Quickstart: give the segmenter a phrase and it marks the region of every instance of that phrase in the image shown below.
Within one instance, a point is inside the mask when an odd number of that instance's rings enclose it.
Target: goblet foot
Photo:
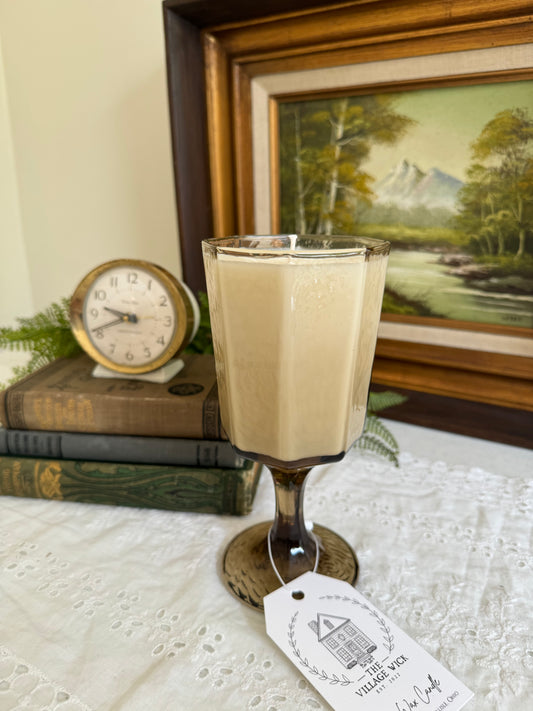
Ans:
[[[243,603],[258,610],[263,610],[263,597],[279,588],[281,584],[274,570],[269,556],[267,540],[272,522],[262,522],[242,531],[230,543],[226,549],[223,560],[222,569],[223,581],[230,591]],[[314,525],[313,532],[319,543],[320,552],[317,573],[325,575],[354,584],[356,580],[359,566],[355,553],[345,540],[329,529],[319,525]]]

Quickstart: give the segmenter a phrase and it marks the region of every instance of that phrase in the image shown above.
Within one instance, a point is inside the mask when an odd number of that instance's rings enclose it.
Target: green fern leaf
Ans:
[[[12,351],[26,352],[30,354],[28,362],[23,366],[13,368],[13,377],[8,381],[9,385],[58,357],[70,357],[82,351],[71,330],[69,318],[69,299],[64,298],[58,303],[53,303],[45,309],[31,317],[21,317],[16,319],[18,327],[12,328],[0,328],[0,348]]]
[[[206,292],[199,292],[197,296],[200,309],[200,318],[199,327],[194,339],[185,350],[186,353],[197,353],[212,354],[213,350],[212,335],[211,331],[208,298]]]
[[[408,398],[396,392],[388,391],[382,392],[371,392],[369,396],[368,405],[368,411],[371,413],[375,413],[394,406],[399,405],[406,401]]]
[[[363,452],[369,452],[384,458],[392,463],[397,467],[399,466],[398,452],[389,447],[379,438],[370,434],[364,433],[354,445],[354,448]]]
[[[390,431],[378,417],[372,414],[368,414],[365,427],[365,433],[369,435],[374,435],[380,439],[392,450],[397,453],[399,452],[398,444],[395,438]]]

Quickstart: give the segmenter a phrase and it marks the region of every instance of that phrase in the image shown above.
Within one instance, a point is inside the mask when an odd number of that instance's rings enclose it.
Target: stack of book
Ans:
[[[221,514],[244,515],[251,511],[261,470],[260,466],[238,456],[231,447],[221,426],[213,356],[200,354],[182,355],[186,366],[166,384],[129,379],[92,377],[94,363],[86,354],[58,359],[0,392],[0,495],[5,495]]]

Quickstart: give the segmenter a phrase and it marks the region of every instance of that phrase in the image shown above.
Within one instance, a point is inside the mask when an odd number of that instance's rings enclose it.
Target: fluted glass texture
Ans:
[[[343,454],[362,433],[382,300],[389,247],[387,242],[354,237],[288,236],[266,237],[253,236],[204,241],[203,246],[223,425],[231,441],[240,451],[289,463],[321,457],[328,458]]]

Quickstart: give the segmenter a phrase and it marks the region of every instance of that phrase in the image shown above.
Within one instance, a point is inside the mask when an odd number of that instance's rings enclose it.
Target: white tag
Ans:
[[[314,573],[307,573],[266,596],[264,602],[267,633],[323,697],[338,711],[346,709],[361,711],[459,711],[474,694],[348,583]]]

